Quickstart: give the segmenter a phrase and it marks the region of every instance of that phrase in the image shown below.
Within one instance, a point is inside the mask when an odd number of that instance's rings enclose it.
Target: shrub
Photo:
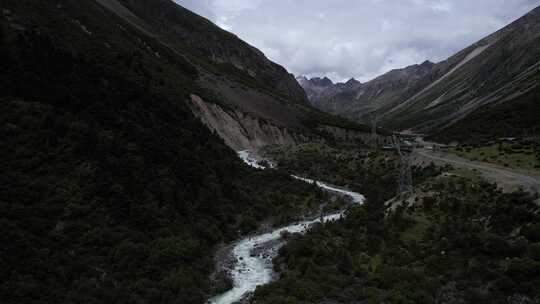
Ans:
[[[528,249],[529,253],[530,258],[536,261],[540,261],[540,243],[534,243],[536,244],[531,244]]]
[[[529,241],[534,242],[540,242],[540,223],[536,223],[524,228],[522,233]]]

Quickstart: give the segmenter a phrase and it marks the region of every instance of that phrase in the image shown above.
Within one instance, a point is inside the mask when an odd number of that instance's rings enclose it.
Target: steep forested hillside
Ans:
[[[277,172],[255,172],[243,165],[223,141],[209,131],[194,117],[183,101],[193,92],[203,95],[207,92],[196,84],[197,69],[170,49],[92,1],[33,1],[7,0],[0,4],[0,171],[0,297],[2,303],[203,303],[211,290],[209,275],[213,268],[212,256],[217,244],[235,239],[241,234],[254,230],[260,220],[288,221],[308,208],[317,206],[321,194],[312,186],[293,181],[285,174]]]
[[[160,40],[164,41],[184,52],[195,62],[207,61],[214,64],[204,66],[208,69],[233,76],[237,81],[250,83],[262,89],[267,93],[284,98],[287,102],[308,103],[305,94],[292,75],[287,72],[283,67],[267,59],[264,54],[232,34],[220,28],[204,18],[193,13],[169,0],[98,0],[102,3],[112,3],[118,1],[146,23],[150,29],[158,35]]]
[[[501,137],[510,137],[515,136],[520,137],[533,136],[537,136],[540,131],[540,87],[536,87],[531,91],[508,102],[499,104],[489,105],[472,113],[460,121],[460,122],[430,136],[430,139],[448,143],[454,141],[474,143],[482,143],[495,140]]]
[[[94,0],[101,10],[106,10],[139,31],[146,34],[155,44],[192,65],[198,72],[195,83],[200,90],[192,92],[199,97],[200,102],[193,103],[193,110],[200,115],[203,121],[223,137],[235,139],[225,142],[244,142],[241,146],[235,144],[234,149],[245,149],[257,147],[259,143],[272,144],[283,142],[285,137],[291,142],[290,133],[295,139],[303,138],[306,133],[317,133],[316,128],[320,125],[329,125],[360,130],[365,130],[362,126],[344,121],[310,106],[304,92],[292,76],[282,67],[266,58],[264,54],[234,35],[220,28],[208,20],[191,12],[169,0]],[[143,52],[152,54],[159,59],[162,55],[161,51],[157,51],[156,46],[144,41]],[[93,31],[93,26],[84,25],[89,31]],[[213,111],[207,109],[217,106]],[[231,124],[240,126],[231,128]],[[276,138],[276,133],[283,135]],[[213,115],[208,112],[218,112]],[[265,131],[255,132],[259,129]]]
[[[438,131],[455,124],[459,127],[461,120],[476,112],[488,111],[497,105],[504,104],[507,110],[522,112],[521,108],[529,93],[540,85],[540,71],[538,59],[540,55],[540,7],[537,7],[524,16],[498,31],[490,35],[437,65],[424,81],[425,85],[413,96],[405,99],[393,109],[386,111],[385,118],[389,126],[400,128],[413,128],[424,131]],[[495,136],[505,136],[494,129],[485,129],[483,133]],[[520,124],[520,120],[516,114],[511,123]]]

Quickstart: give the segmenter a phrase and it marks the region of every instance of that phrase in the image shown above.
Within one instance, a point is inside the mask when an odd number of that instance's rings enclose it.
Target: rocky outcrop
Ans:
[[[213,131],[223,139],[228,146],[237,151],[248,150],[256,150],[262,147],[270,145],[280,145],[282,146],[293,145],[308,141],[323,141],[329,138],[342,142],[348,142],[353,141],[365,143],[369,142],[371,134],[365,132],[325,125],[320,125],[317,130],[297,129],[281,126],[277,123],[245,112],[237,108],[233,108],[215,103],[206,102],[199,96],[192,94],[188,103],[193,112],[209,129]],[[386,144],[390,142],[390,137],[380,136],[380,144]]]
[[[189,104],[194,114],[209,128],[217,133],[225,142],[228,146],[237,151],[251,149],[256,149],[268,145],[291,145],[296,143],[300,139],[300,135],[294,134],[286,128],[276,126],[270,122],[235,109],[225,108],[217,104],[205,102],[198,95],[191,95]]]

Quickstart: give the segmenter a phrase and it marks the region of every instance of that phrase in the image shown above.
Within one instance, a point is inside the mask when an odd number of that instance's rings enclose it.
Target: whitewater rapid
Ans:
[[[233,288],[226,292],[210,299],[207,303],[216,304],[228,304],[237,303],[250,293],[255,291],[258,286],[270,283],[276,277],[273,270],[272,259],[277,256],[278,249],[285,243],[281,241],[281,237],[285,232],[292,233],[305,233],[312,224],[321,222],[320,217],[319,219],[304,221],[280,228],[276,229],[271,232],[245,238],[237,242],[234,246],[232,251],[235,261],[234,267],[231,271],[231,275],[233,282]],[[309,183],[313,183],[327,191],[350,197],[354,204],[362,204],[365,199],[363,195],[334,187],[322,182],[296,176],[291,177]],[[255,168],[262,169],[266,169],[266,166],[273,167],[273,163],[266,161],[264,166],[248,151],[241,151],[237,153],[245,163]],[[335,213],[322,217],[323,222],[338,220],[343,216],[344,211]]]

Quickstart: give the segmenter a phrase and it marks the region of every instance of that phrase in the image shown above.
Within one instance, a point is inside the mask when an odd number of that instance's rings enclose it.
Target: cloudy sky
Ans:
[[[174,0],[179,4],[205,17],[263,51],[270,59],[284,66],[295,75],[327,76],[336,81],[340,81],[354,77],[364,82],[393,68],[399,68],[429,60],[436,62],[442,60],[518,18],[540,4],[540,0]]]

